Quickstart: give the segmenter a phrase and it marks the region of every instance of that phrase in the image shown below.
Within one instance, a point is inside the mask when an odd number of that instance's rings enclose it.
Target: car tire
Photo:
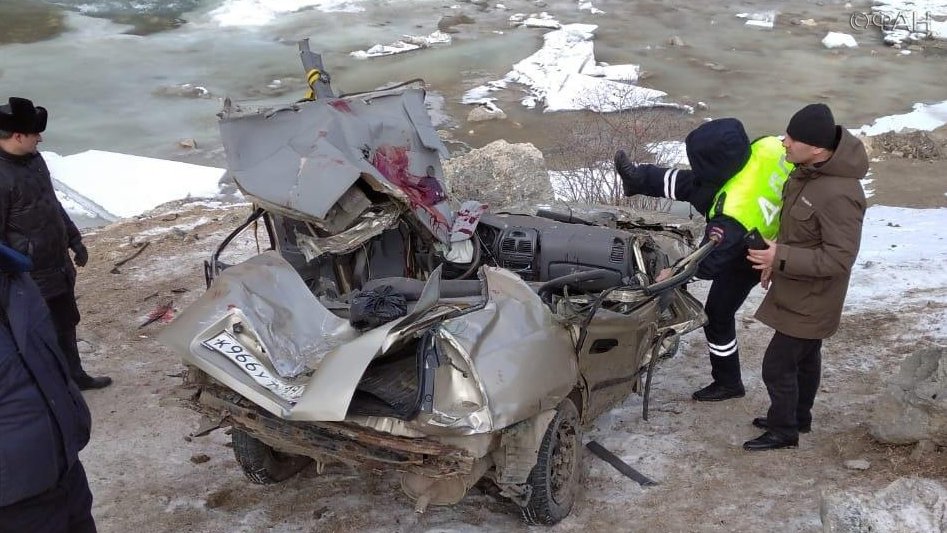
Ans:
[[[530,491],[529,500],[522,510],[523,518],[527,523],[537,525],[554,525],[569,515],[575,502],[581,470],[580,465],[582,437],[578,411],[572,400],[567,398],[559,405],[555,416],[547,428],[540,447],[536,463],[527,480]]]
[[[232,439],[234,455],[247,478],[254,483],[263,485],[281,482],[295,475],[312,461],[310,457],[279,452],[242,430],[234,429],[232,433]]]

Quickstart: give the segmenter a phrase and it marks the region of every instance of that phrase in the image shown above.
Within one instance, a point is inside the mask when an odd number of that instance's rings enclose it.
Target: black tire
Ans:
[[[266,485],[281,482],[295,475],[312,461],[310,457],[279,452],[245,432],[235,428],[232,432],[232,439],[234,455],[247,478],[254,483]]]
[[[550,423],[546,431],[539,450],[537,461],[528,478],[527,483],[531,489],[530,498],[527,504],[522,510],[523,518],[527,523],[537,525],[554,525],[569,515],[575,502],[581,470],[580,465],[582,437],[578,411],[572,400],[567,398],[558,406],[556,415]]]

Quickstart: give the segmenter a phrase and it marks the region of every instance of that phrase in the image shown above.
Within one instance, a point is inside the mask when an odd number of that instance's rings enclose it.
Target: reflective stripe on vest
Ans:
[[[740,171],[728,180],[715,196],[712,212],[712,216],[723,214],[736,219],[748,230],[756,228],[765,239],[775,239],[779,226],[779,214],[782,204],[782,188],[794,166],[786,160],[782,142],[776,137],[769,136],[758,139],[751,146],[750,158]]]

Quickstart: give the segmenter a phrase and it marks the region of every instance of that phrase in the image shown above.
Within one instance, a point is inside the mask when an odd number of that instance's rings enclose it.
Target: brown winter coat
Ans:
[[[784,186],[776,257],[773,265],[772,284],[756,314],[759,320],[786,335],[806,339],[824,339],[834,334],[838,327],[851,273],[859,248],[866,201],[859,179],[864,177],[868,169],[868,158],[863,143],[841,127],[841,136],[837,149],[830,159],[820,166],[797,166]]]

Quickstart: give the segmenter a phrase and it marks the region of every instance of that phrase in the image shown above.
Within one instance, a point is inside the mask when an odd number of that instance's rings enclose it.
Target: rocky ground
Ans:
[[[249,483],[234,462],[228,436],[222,430],[197,439],[187,436],[198,427],[199,416],[166,400],[181,382],[181,359],[154,340],[162,321],[140,327],[159,304],[172,299],[174,308],[184,308],[203,292],[202,262],[249,212],[250,207],[191,203],[167,205],[139,219],[123,221],[92,232],[86,238],[92,257],[79,276],[80,335],[85,366],[91,373],[112,375],[116,383],[107,389],[85,393],[94,417],[93,439],[82,455],[95,496],[94,513],[101,531],[505,531],[524,530],[513,506],[496,497],[488,485],[478,485],[458,506],[414,514],[412,502],[400,493],[398,477],[333,466],[318,474],[313,467],[281,485],[263,487]],[[921,347],[945,343],[931,331],[930,317],[943,312],[937,303],[895,308],[891,303],[844,317],[841,332],[825,344],[823,382],[814,412],[813,433],[802,437],[799,449],[747,455],[739,445],[759,433],[749,420],[764,413],[768,400],[759,373],[761,357],[771,331],[751,318],[762,292],[757,289],[738,319],[748,396],[744,399],[713,404],[691,402],[690,393],[706,383],[708,374],[704,343],[699,332],[686,339],[678,356],[662,365],[653,383],[650,421],[643,421],[639,396],[600,418],[587,434],[660,484],[645,489],[589,454],[584,457],[584,482],[574,513],[553,530],[559,531],[820,531],[819,494],[855,488],[877,490],[904,476],[947,480],[947,450],[878,444],[865,428],[871,408],[905,356]],[[924,207],[944,206],[945,144],[942,130],[919,140],[909,135],[879,137],[873,145],[872,184],[878,204]],[[237,240],[238,260],[257,251],[252,232]],[[907,171],[923,180],[916,190],[902,182]],[[867,460],[867,470],[846,468],[846,460]]]

